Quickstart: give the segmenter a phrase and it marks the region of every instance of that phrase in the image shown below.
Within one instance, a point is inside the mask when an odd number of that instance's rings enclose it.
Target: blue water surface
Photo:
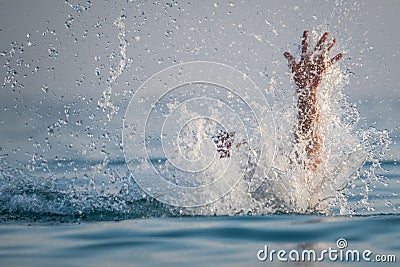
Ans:
[[[384,162],[382,173],[386,175],[385,182],[379,184],[370,192],[369,199],[372,208],[355,210],[353,215],[342,216],[335,214],[330,216],[322,215],[278,214],[223,216],[179,216],[157,203],[149,203],[135,204],[135,209],[142,207],[142,211],[129,216],[113,211],[107,210],[107,199],[98,198],[100,208],[91,214],[81,215],[53,213],[49,209],[44,213],[34,213],[26,208],[15,209],[15,214],[3,208],[0,226],[0,258],[1,266],[287,266],[397,266],[400,259],[400,215],[398,211],[399,203],[399,172],[396,162]],[[316,255],[329,248],[339,251],[357,250],[361,253],[366,250],[371,250],[370,262],[360,261],[333,260],[327,256],[322,260],[312,260],[283,262],[276,257],[263,260],[266,245],[269,250],[285,250],[288,254],[292,249],[301,252],[305,250],[315,250]],[[32,199],[28,194],[40,194],[39,190],[31,192],[32,188],[28,186],[22,194],[28,201]],[[337,239],[346,239],[347,247],[338,250]],[[374,262],[377,255],[396,262]],[[349,204],[359,201],[359,195],[349,197]],[[42,199],[56,192],[49,191],[43,193]],[[50,189],[42,186],[41,191]]]
[[[76,224],[47,225],[39,224],[30,225],[12,224],[2,225],[0,229],[1,237],[0,254],[2,266],[287,266],[398,266],[398,263],[365,262],[332,260],[327,257],[322,261],[282,262],[277,259],[260,261],[256,255],[267,245],[269,249],[299,250],[312,249],[318,251],[331,248],[338,250],[336,241],[341,238],[345,238],[348,245],[346,249],[363,251],[367,249],[373,252],[371,259],[376,255],[395,255],[397,262],[400,256],[400,215],[384,215],[345,217],[308,216],[296,215],[269,215],[267,216],[209,217],[163,218],[129,220],[114,222],[95,222]]]

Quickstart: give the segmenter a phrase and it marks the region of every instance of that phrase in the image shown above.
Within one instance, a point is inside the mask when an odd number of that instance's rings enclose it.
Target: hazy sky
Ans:
[[[0,75],[3,86],[0,90],[0,155],[7,154],[10,159],[22,162],[38,158],[103,158],[102,153],[108,153],[110,157],[121,157],[120,149],[122,118],[129,101],[136,89],[151,75],[174,64],[197,60],[215,61],[232,66],[249,75],[262,89],[268,87],[272,77],[277,77],[279,86],[291,88],[287,74],[287,64],[282,55],[284,51],[298,52],[298,46],[303,30],[315,28],[320,33],[327,29],[339,40],[334,52],[345,51],[345,57],[340,63],[343,70],[349,74],[350,84],[344,89],[352,102],[356,103],[362,118],[360,127],[374,126],[380,129],[394,129],[399,126],[400,100],[400,80],[398,63],[400,55],[399,17],[400,1],[308,1],[183,1],[155,3],[151,1],[84,1],[18,0],[14,1],[0,0]],[[110,68],[116,69],[122,57],[120,53],[121,41],[118,37],[123,31],[114,24],[119,19],[125,23],[126,67],[115,81],[111,79]],[[111,88],[111,102],[120,109],[110,122],[97,105],[106,89]],[[398,153],[397,148],[390,153]]]

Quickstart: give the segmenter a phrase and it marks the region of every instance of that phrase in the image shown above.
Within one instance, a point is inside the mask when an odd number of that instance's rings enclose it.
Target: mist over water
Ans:
[[[350,214],[396,212],[399,204],[390,188],[380,197],[386,209],[370,199],[375,189],[390,184],[382,164],[387,150],[391,146],[390,130],[380,130],[364,123],[363,118],[347,93],[362,79],[357,73],[366,63],[368,54],[373,50],[366,37],[352,38],[366,23],[359,14],[363,3],[324,2],[317,6],[305,0],[303,4],[272,4],[238,2],[197,4],[162,3],[150,4],[144,1],[100,4],[90,1],[65,1],[50,18],[26,32],[18,32],[17,41],[2,38],[0,59],[2,80],[1,99],[0,201],[1,216],[6,219],[19,219],[80,218],[92,220],[195,215],[215,215],[295,213]],[[131,101],[141,86],[155,74],[169,67],[192,61],[205,61],[223,64],[243,73],[239,80],[253,80],[268,101],[269,106],[242,100],[232,77],[231,89],[192,84],[163,94],[153,106],[131,115],[149,114],[148,118],[134,117],[147,126],[146,155],[137,154],[135,165],[145,176],[145,165],[157,169],[168,181],[184,186],[205,185],[244,172],[216,198],[206,205],[192,208],[168,205],[155,199],[151,188],[141,188],[125,161],[123,131],[138,126],[125,124]],[[296,154],[304,149],[293,141],[297,112],[295,88],[283,52],[290,50],[295,55],[299,55],[300,36],[305,29],[312,31],[310,48],[326,30],[339,41],[332,53],[344,51],[346,57],[330,69],[318,90],[318,100],[321,119],[320,131],[324,140],[322,148],[323,162],[317,172],[308,171],[296,161]],[[180,170],[165,154],[159,127],[171,116],[183,126],[169,144],[176,144],[184,158],[201,166],[214,166],[205,172],[196,172],[176,180]],[[221,130],[236,131],[231,160],[218,158],[212,137]],[[275,137],[263,134],[265,124],[259,124],[254,109],[273,118]],[[206,92],[211,102],[189,102],[199,98],[199,90]],[[220,121],[200,118],[207,111]],[[397,163],[395,159],[386,166],[394,172]],[[143,101],[153,98],[144,93]],[[263,150],[267,155],[267,160],[263,160]],[[298,17],[304,18],[299,26]],[[229,115],[224,114],[229,106]]]

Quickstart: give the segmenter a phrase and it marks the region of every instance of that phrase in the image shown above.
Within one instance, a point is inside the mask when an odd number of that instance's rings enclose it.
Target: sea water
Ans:
[[[61,6],[55,6],[66,18],[60,28],[51,20],[23,35],[23,40],[4,47],[1,56],[3,67],[2,138],[0,166],[1,263],[8,266],[103,266],[118,265],[141,266],[207,266],[280,265],[289,264],[270,251],[315,250],[317,255],[330,248],[343,253],[349,250],[372,251],[370,266],[379,265],[377,255],[386,261],[399,260],[399,177],[398,158],[387,156],[388,147],[396,151],[396,129],[378,129],[370,125],[360,127],[363,118],[346,93],[361,79],[352,72],[363,65],[363,56],[371,50],[367,42],[359,44],[351,40],[351,24],[355,21],[362,27],[362,19],[352,14],[363,4],[338,2],[321,4],[321,11],[304,1],[304,7],[294,4],[290,14],[302,17],[311,12],[315,16],[304,25],[312,29],[311,47],[324,31],[331,31],[342,45],[337,48],[354,56],[333,66],[328,72],[318,91],[318,101],[321,114],[320,130],[323,137],[323,162],[317,172],[306,170],[295,159],[302,147],[293,141],[297,110],[295,89],[282,54],[300,43],[296,38],[302,30],[286,30],[296,19],[283,20],[279,5],[243,7],[243,3],[215,3],[196,12],[190,4],[150,5],[140,1],[129,1],[123,5],[96,4],[89,1],[67,1]],[[230,158],[219,158],[213,138],[220,130],[236,132]],[[360,263],[327,256],[322,260],[288,260],[300,265],[356,265]],[[176,186],[161,190],[158,183],[141,184],[158,176]],[[177,187],[186,188],[205,187],[220,182],[220,187],[198,192],[174,191]],[[246,24],[246,12],[257,14]],[[170,87],[173,81],[179,81],[181,86]],[[267,63],[259,61],[259,57],[266,57]],[[263,34],[251,29],[263,28]],[[328,9],[330,16],[321,19]],[[239,53],[246,53],[244,62]]]

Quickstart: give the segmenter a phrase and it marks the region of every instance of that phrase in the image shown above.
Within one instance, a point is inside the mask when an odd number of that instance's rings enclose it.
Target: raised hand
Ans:
[[[309,40],[308,31],[304,31],[302,42],[302,52],[300,61],[297,64],[294,58],[288,51],[283,54],[291,66],[291,70],[294,75],[293,77],[297,86],[298,98],[298,125],[295,133],[296,143],[306,142],[305,149],[309,162],[304,165],[311,167],[310,168],[315,171],[321,162],[320,155],[320,151],[322,140],[318,132],[318,122],[319,118],[316,91],[323,78],[324,74],[328,68],[343,57],[342,52],[328,60],[329,53],[335,44],[337,39],[333,39],[331,43],[327,43],[329,33],[325,32],[312,51],[309,51]]]
[[[327,60],[329,53],[335,44],[337,39],[334,38],[331,43],[327,43],[327,41],[330,33],[326,32],[317,43],[313,51],[308,51],[309,41],[308,31],[304,31],[303,35],[302,46],[302,52],[300,62],[296,63],[294,58],[288,51],[283,54],[288,61],[291,66],[292,71],[294,75],[294,79],[299,89],[316,89],[322,80],[324,72],[334,63],[342,58],[344,54],[340,53],[329,60]]]

